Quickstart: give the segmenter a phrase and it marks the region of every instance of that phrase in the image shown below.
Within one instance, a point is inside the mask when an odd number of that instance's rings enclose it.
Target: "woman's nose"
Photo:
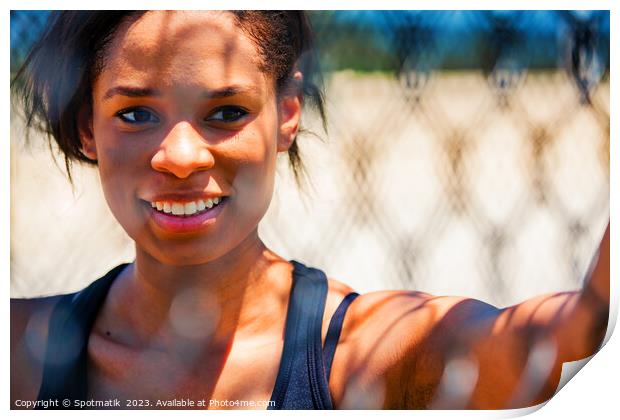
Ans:
[[[208,143],[200,133],[188,122],[182,122],[177,124],[169,131],[161,144],[159,149],[150,162],[155,170],[163,172],[169,172],[179,178],[188,178],[193,172],[212,168],[214,165],[214,158],[208,147]]]

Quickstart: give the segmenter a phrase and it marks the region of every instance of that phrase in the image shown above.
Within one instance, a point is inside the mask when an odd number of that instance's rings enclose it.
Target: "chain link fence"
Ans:
[[[609,12],[550,11],[310,12],[325,73],[328,129],[326,134],[313,113],[303,115],[306,128],[317,135],[300,136],[300,147],[308,181],[301,192],[296,186],[284,155],[279,163],[274,200],[258,231],[266,244],[278,254],[316,267],[362,292],[385,289],[415,289],[435,294],[472,296],[503,307],[540,293],[579,288],[609,217]],[[118,263],[133,259],[133,245],[108,212],[94,169],[75,168],[76,190],[72,191],[59,165],[54,164],[43,140],[25,147],[23,123],[14,113],[11,128],[12,178],[11,292],[14,297],[33,296],[78,290]],[[45,22],[46,12],[12,11],[11,16],[11,68],[13,72]]]

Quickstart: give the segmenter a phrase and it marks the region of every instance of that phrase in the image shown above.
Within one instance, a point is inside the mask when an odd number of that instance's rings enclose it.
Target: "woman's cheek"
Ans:
[[[99,173],[104,196],[113,215],[125,230],[132,236],[132,232],[138,229],[140,225],[139,218],[140,205],[136,195],[138,178],[137,173],[140,169],[140,160],[136,153],[137,148],[125,144],[121,141],[112,137],[107,137],[107,141],[97,144]]]
[[[256,142],[245,150],[243,154],[239,156],[237,160],[239,163],[233,183],[233,189],[239,197],[243,197],[239,211],[257,223],[265,214],[269,206],[273,192],[275,172],[275,164],[276,160],[275,149],[275,143],[263,141],[261,142]],[[264,139],[261,135],[256,137]]]

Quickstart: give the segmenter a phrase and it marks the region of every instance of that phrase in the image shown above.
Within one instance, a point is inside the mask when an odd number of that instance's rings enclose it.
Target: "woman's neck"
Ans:
[[[115,294],[108,300],[113,306],[113,312],[127,328],[127,343],[139,347],[147,346],[168,350],[182,341],[216,345],[228,345],[234,337],[249,332],[265,331],[277,324],[285,310],[291,283],[290,264],[266,248],[256,234],[242,243],[233,251],[217,259],[204,264],[188,266],[173,266],[160,263],[138,247],[136,251],[136,259],[123,274],[124,279],[110,292]]]

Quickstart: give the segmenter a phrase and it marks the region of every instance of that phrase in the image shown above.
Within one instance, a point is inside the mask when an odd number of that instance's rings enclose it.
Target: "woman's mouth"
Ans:
[[[201,199],[189,202],[162,201],[150,202],[150,214],[153,221],[159,228],[167,232],[174,233],[185,233],[199,230],[204,227],[215,223],[217,217],[221,212],[225,206],[228,200],[228,196],[209,198],[205,200]]]
[[[216,197],[212,199],[202,200],[203,199],[185,203],[165,201],[151,202],[151,207],[162,213],[182,217],[186,217],[195,215],[205,213],[217,206],[222,202],[223,202],[226,197]]]

